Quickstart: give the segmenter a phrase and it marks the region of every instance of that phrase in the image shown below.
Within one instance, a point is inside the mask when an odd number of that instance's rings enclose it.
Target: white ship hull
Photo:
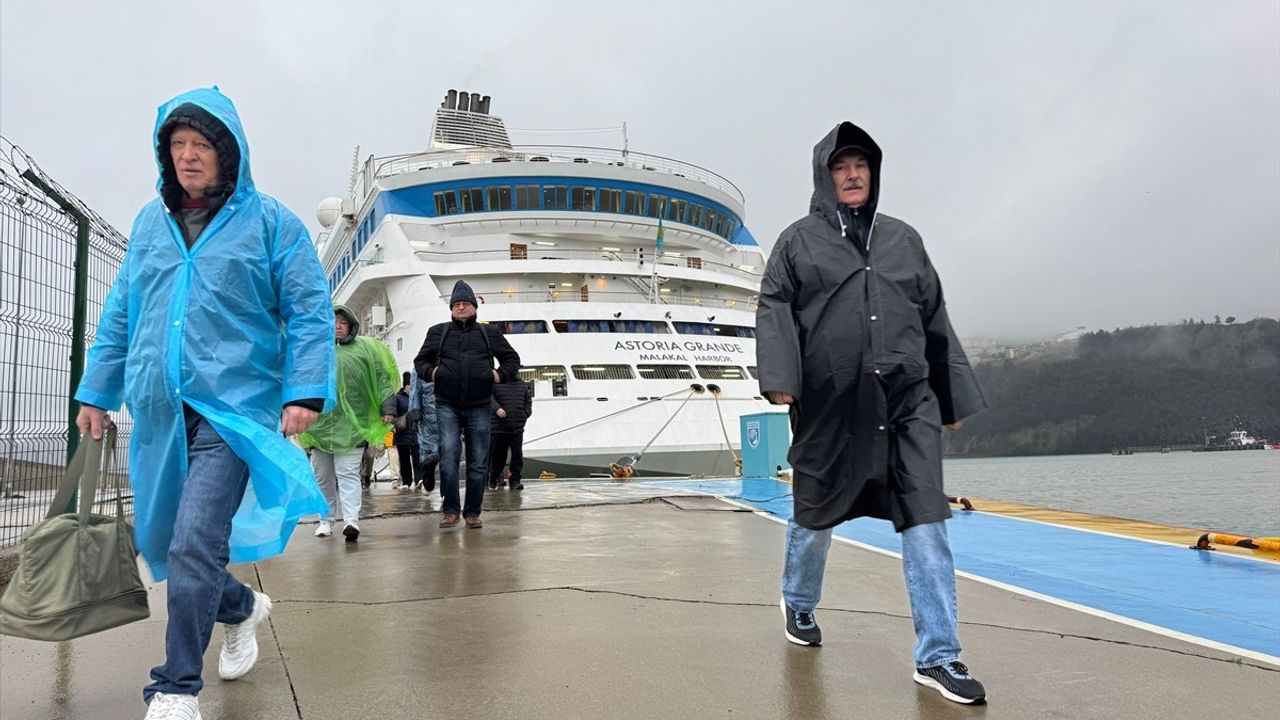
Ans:
[[[534,382],[534,410],[524,434],[527,479],[547,471],[563,477],[606,473],[619,458],[639,456],[636,475],[733,475],[736,471],[740,415],[768,410],[755,378],[754,311],[764,259],[743,223],[742,195],[726,180],[702,168],[652,156],[584,148],[511,149],[499,118],[444,108],[439,113],[431,151],[368,161],[353,181],[352,196],[322,203],[319,251],[336,301],[349,306],[362,318],[365,332],[387,343],[403,370],[411,369],[429,326],[449,320],[448,297],[455,280],[465,279],[479,296],[478,320],[499,325],[521,358],[522,376]],[[470,132],[483,134],[486,148],[457,143],[459,123],[469,123]],[[664,253],[657,253],[660,226]]]

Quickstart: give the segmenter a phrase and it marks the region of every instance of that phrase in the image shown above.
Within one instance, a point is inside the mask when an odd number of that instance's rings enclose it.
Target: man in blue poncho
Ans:
[[[219,659],[219,676],[234,681],[252,669],[258,655],[255,629],[270,614],[271,599],[238,581],[226,571],[228,562],[252,562],[281,553],[300,517],[328,511],[304,453],[285,438],[307,429],[335,400],[335,364],[331,307],[325,278],[304,225],[285,206],[256,190],[250,173],[248,144],[232,101],[213,88],[188,92],[160,106],[153,138],[159,171],[158,198],[145,205],[134,221],[125,258],[104,305],[84,375],[75,397],[82,405],[76,424],[97,439],[112,422],[107,413],[126,403],[135,422],[129,452],[137,545],[156,580],[169,580],[165,663],[151,670],[152,683],[143,690],[149,718],[197,720],[203,658],[215,622],[225,623],[225,641]]]

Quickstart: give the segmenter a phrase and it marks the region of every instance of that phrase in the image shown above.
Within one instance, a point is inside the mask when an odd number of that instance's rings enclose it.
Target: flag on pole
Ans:
[[[656,240],[656,255],[660,256],[664,254],[664,228],[662,215],[665,214],[665,202],[658,218],[658,226]]]

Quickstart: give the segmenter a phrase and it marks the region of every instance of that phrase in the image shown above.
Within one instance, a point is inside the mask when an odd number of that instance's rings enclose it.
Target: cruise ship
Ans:
[[[521,377],[534,384],[534,410],[524,433],[525,475],[596,476],[627,467],[636,476],[722,476],[736,474],[740,415],[770,410],[756,382],[754,317],[765,257],[744,222],[744,197],[734,183],[706,168],[660,156],[620,148],[512,144],[504,120],[490,112],[491,97],[450,89],[436,112],[427,149],[411,153],[354,160],[347,196],[324,199],[317,212],[323,230],[315,241],[334,298],[363,317],[362,331],[387,343],[402,369],[410,369],[430,325],[450,319],[448,300],[455,281],[465,279],[478,294],[478,320],[499,326],[522,359]]]

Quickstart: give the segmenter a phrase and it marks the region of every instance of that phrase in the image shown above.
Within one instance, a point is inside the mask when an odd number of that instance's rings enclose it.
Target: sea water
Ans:
[[[1121,517],[1203,530],[1253,536],[1280,536],[1280,450],[1251,451],[1142,453],[1130,455],[1087,455],[944,459],[944,480],[947,494],[973,496],[1052,508]]]

